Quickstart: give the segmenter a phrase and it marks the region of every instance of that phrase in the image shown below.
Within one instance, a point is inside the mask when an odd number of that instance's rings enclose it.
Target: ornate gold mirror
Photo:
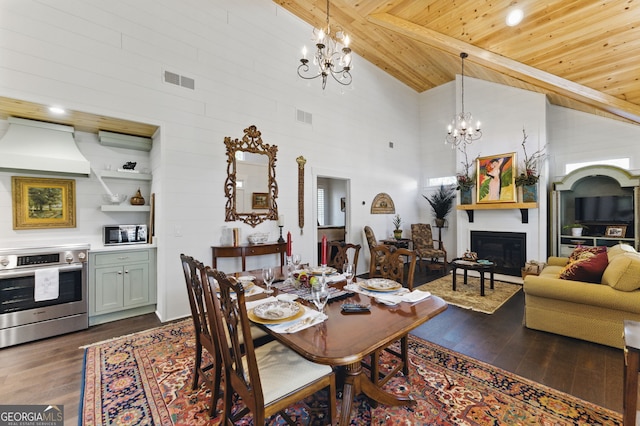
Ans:
[[[278,216],[277,201],[278,189],[275,177],[275,167],[277,146],[263,143],[260,132],[254,124],[244,130],[244,135],[241,140],[225,137],[224,142],[226,146],[227,158],[227,178],[225,182],[225,194],[227,198],[225,221],[242,221],[254,227],[266,220],[277,220]]]

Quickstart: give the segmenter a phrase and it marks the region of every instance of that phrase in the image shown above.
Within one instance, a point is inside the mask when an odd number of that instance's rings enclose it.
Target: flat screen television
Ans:
[[[602,222],[606,223],[625,222],[633,222],[634,218],[633,199],[633,195],[625,195],[621,196],[605,196],[575,197],[575,220],[578,222]]]

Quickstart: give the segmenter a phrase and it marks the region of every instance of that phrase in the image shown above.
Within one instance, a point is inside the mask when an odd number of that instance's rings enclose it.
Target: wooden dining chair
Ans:
[[[393,344],[375,351],[371,354],[370,365],[366,364],[362,364],[370,369],[370,378],[377,385],[381,387],[399,371],[401,370],[405,376],[409,374],[408,343],[408,335],[406,334],[399,339],[400,350],[393,349]],[[382,277],[391,280],[395,281],[405,286],[411,291],[413,290],[413,284],[417,259],[416,253],[411,250],[401,248],[391,251],[389,247],[385,245],[380,245],[373,248],[378,252],[382,254],[382,258],[379,269]],[[398,358],[401,361],[391,369],[385,373],[380,371],[380,358],[383,350]],[[407,266],[406,281],[404,271]]]
[[[353,263],[356,270],[357,268],[358,259],[361,246],[362,245],[358,244],[347,243],[339,241],[332,241],[328,243],[329,253],[336,253],[329,259],[328,265],[336,269],[342,273],[344,264],[348,262]],[[358,275],[354,269],[354,276]],[[352,256],[349,256],[350,252]]]
[[[376,238],[374,233],[371,227],[365,225],[364,229],[365,237],[366,238],[370,253],[370,260],[369,277],[380,277],[379,269],[379,265],[382,259],[382,254],[375,250],[375,247],[379,246],[380,244]],[[390,250],[393,251],[397,248],[394,246],[390,246]]]
[[[254,347],[252,339],[242,339],[250,333],[250,324],[245,302],[243,285],[232,283],[223,272],[206,268],[205,298],[210,322],[218,328],[216,334],[221,350],[225,374],[224,409],[221,424],[232,425],[251,411],[254,425],[264,424],[266,419],[278,413],[290,424],[295,424],[284,410],[293,404],[328,387],[330,424],[336,424],[336,387],[335,374],[330,366],[313,363],[277,341],[273,341],[259,347]],[[234,415],[232,413],[234,393],[240,397],[245,407]],[[220,296],[216,298],[215,291],[216,282],[220,290]]]
[[[215,413],[218,401],[221,396],[220,388],[221,380],[221,355],[213,338],[206,309],[200,271],[204,269],[204,265],[190,256],[182,254],[180,256],[186,283],[192,318],[194,326],[195,342],[195,360],[193,370],[192,390],[198,389],[200,378],[211,393],[209,415],[213,417]],[[211,362],[203,366],[203,348],[208,352]],[[213,371],[213,377],[210,376]]]

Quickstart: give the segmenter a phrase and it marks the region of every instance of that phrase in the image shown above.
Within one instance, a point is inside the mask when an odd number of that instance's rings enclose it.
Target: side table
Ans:
[[[453,275],[452,279],[453,291],[456,291],[456,269],[463,269],[464,273],[464,284],[467,285],[467,274],[468,270],[478,271],[480,275],[481,292],[481,296],[485,296],[485,274],[487,271],[490,275],[490,288],[494,290],[494,274],[495,264],[493,263],[484,264],[473,261],[468,261],[461,258],[457,258],[452,260],[451,264]]]
[[[390,238],[392,239],[386,239],[380,240],[380,243],[397,247],[398,248],[412,249],[412,240],[408,238],[404,238],[398,239]]]
[[[624,374],[623,416],[623,425],[636,425],[636,416],[638,393],[637,389],[638,385],[638,372],[640,368],[640,322],[628,320],[624,320],[624,353],[625,357]]]

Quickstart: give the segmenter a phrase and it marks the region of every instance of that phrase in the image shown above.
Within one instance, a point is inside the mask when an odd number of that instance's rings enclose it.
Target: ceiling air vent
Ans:
[[[164,71],[164,81],[167,83],[176,85],[184,87],[190,89],[195,90],[195,80],[192,78],[184,76],[168,71]]]

